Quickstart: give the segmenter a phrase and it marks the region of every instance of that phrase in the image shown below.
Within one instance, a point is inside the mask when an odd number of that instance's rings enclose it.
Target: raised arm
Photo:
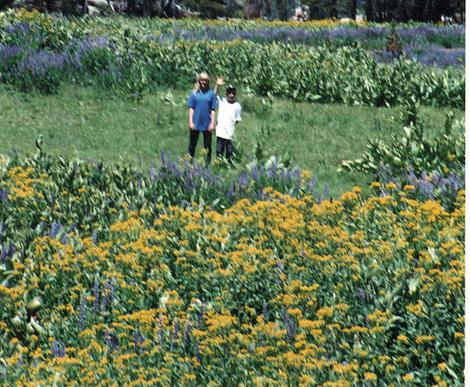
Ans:
[[[218,76],[214,88],[214,92],[217,96],[219,86],[225,85],[224,84],[224,77],[220,76]]]

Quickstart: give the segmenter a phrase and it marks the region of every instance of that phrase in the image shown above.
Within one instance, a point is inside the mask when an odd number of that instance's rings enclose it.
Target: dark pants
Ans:
[[[233,144],[232,140],[225,139],[220,137],[217,137],[217,141],[216,152],[217,157],[223,157],[224,155],[224,150],[225,152],[225,158],[226,158],[228,162],[232,163],[233,148]]]
[[[197,144],[200,131],[194,130],[190,130],[189,133],[189,143],[188,152],[191,157],[194,158],[196,146]],[[206,163],[209,164],[211,160],[211,150],[212,152],[211,143],[212,133],[208,131],[203,131],[204,148],[206,149],[207,153],[206,159]]]

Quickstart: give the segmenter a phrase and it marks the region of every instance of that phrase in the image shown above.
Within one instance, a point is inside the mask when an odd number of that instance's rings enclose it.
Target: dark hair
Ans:
[[[237,91],[235,87],[230,85],[231,86],[228,86],[226,90],[226,94],[231,93],[229,92],[233,92],[235,95],[237,92]]]

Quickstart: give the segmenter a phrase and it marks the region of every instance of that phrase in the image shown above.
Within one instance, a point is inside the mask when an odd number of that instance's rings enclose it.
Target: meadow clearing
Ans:
[[[398,60],[384,49],[391,32],[391,24],[340,24],[331,20],[302,23],[104,18],[63,18],[22,11],[0,13],[0,142],[0,332],[0,379],[5,384],[254,385],[463,385],[464,349],[464,162],[463,117],[465,81],[463,71],[464,27],[410,23],[397,26],[403,52]],[[205,70],[237,85],[244,114],[236,135],[237,158],[234,167],[215,162],[209,167],[185,159],[187,137],[185,100],[197,72]]]

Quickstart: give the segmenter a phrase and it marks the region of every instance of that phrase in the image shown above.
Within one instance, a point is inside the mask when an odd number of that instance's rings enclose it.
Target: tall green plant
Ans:
[[[343,161],[339,169],[345,171],[357,171],[376,176],[381,168],[389,170],[392,176],[401,176],[411,169],[417,174],[424,172],[437,172],[443,175],[447,175],[465,164],[464,142],[464,126],[463,121],[455,120],[451,113],[447,114],[444,130],[434,138],[427,138],[424,133],[425,125],[417,118],[416,108],[407,108],[403,116],[407,124],[403,128],[401,136],[392,135],[390,145],[379,139],[372,139],[368,141],[367,150],[358,159]]]

